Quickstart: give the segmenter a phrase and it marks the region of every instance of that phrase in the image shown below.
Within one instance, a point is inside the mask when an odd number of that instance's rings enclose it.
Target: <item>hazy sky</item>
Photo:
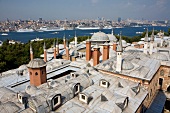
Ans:
[[[95,19],[98,17],[103,17],[106,19],[117,20],[118,17],[121,17],[123,19],[129,18],[138,19],[159,20],[164,20],[169,19],[170,21],[170,0],[0,0],[0,20],[5,20],[8,18],[9,20],[26,19],[33,19],[37,20],[40,16],[41,17],[46,20],[64,19],[67,18],[68,20],[79,19]]]

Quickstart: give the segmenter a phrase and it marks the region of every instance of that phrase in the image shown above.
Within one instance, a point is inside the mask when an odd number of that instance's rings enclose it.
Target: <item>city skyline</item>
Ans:
[[[62,0],[40,0],[42,1],[36,0],[28,0],[30,1],[17,0],[13,1],[9,0],[0,0],[0,20],[5,20],[8,18],[9,20],[28,19],[33,19],[37,20],[38,18],[42,18],[45,20],[57,20],[55,19],[63,20],[67,18],[68,20],[89,19],[95,19],[99,17],[103,17],[106,19],[117,20],[118,17],[122,17],[120,18],[124,19],[130,18],[134,19],[138,19],[157,20],[170,20],[170,9],[169,4],[170,6],[170,1],[166,0],[148,0],[150,1],[144,0],[127,0],[123,1],[117,0],[85,0],[68,0],[70,1]]]

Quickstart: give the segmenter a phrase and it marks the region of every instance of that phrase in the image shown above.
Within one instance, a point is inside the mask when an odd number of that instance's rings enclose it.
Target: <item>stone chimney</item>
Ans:
[[[37,86],[41,85],[42,84],[47,82],[46,66],[46,63],[44,62],[45,61],[39,58],[38,58],[36,59],[31,60],[27,66],[28,68],[30,79],[30,85]]]
[[[103,48],[103,61],[107,60],[108,58],[109,60],[109,45],[106,41],[106,43],[104,43]]]
[[[116,51],[116,46],[117,46],[116,42],[113,42],[113,50]]]
[[[57,37],[56,48],[57,53],[55,54],[59,55],[59,48],[58,39]]]
[[[66,59],[69,60],[70,59],[69,56],[70,58],[69,53],[69,48],[68,39],[66,42]]]
[[[54,59],[56,59],[56,43],[54,38],[53,50],[54,54]]]
[[[64,49],[66,49],[66,40],[65,33],[63,39]]]
[[[100,50],[99,46],[96,44],[93,49],[93,66],[97,66],[95,65],[99,64]]]
[[[91,42],[89,38],[86,42],[86,61],[90,61],[91,57]]]
[[[43,46],[44,50],[44,61],[47,62],[47,52],[45,42],[44,43],[44,48]]]
[[[30,44],[30,60],[33,60],[33,51],[31,43]]]

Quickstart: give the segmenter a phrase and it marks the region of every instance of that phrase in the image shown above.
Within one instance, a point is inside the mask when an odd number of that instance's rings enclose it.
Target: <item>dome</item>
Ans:
[[[107,34],[107,36],[108,36],[110,41],[117,42],[117,38],[113,35],[111,34]]]
[[[168,60],[167,56],[161,53],[153,53],[151,56],[151,58],[163,61],[168,61]]]
[[[125,70],[130,70],[134,68],[134,66],[131,62],[124,60],[122,62],[122,69]]]
[[[43,59],[37,58],[32,60],[31,60],[27,66],[27,67],[32,68],[38,68],[46,66],[46,64]]]
[[[109,39],[108,35],[104,34],[106,33],[100,32],[96,32],[98,33],[94,33],[91,38],[91,41],[109,41]]]
[[[122,70],[130,70],[134,68],[134,66],[131,62],[124,60],[122,62]],[[116,63],[115,61],[114,67],[116,68]]]

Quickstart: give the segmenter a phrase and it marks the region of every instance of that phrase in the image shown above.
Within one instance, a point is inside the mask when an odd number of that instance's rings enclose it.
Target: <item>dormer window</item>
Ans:
[[[109,82],[103,79],[101,81],[100,79],[99,86],[101,86],[107,88],[109,87]]]
[[[92,99],[93,98],[86,93],[79,93],[79,100],[87,104],[89,104],[89,103]]]
[[[72,78],[76,78],[78,75],[74,73],[70,73]]]
[[[28,99],[29,95],[25,93],[19,93],[18,92],[17,97],[20,103],[24,104],[24,107],[27,108],[28,108],[27,102],[28,104]]]
[[[139,93],[140,89],[139,83],[137,86],[131,88],[132,90],[133,91],[134,91],[136,95]]]
[[[20,103],[24,103],[22,101],[22,97],[18,92],[18,95],[17,96]]]
[[[61,94],[58,94],[54,96],[51,101],[52,109],[53,111],[57,109],[61,104]]]

